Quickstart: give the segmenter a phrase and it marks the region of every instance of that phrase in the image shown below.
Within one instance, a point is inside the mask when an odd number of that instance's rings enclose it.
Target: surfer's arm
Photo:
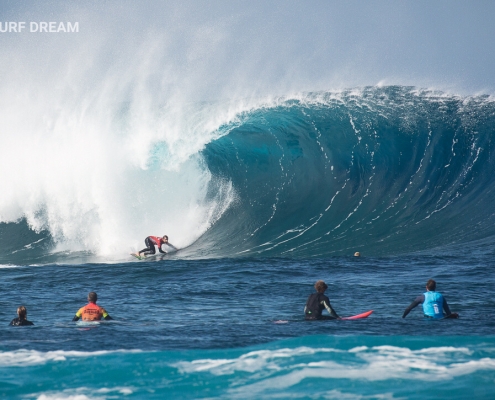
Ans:
[[[420,304],[424,302],[425,298],[424,299],[424,295],[420,295],[407,307],[403,314],[402,318],[405,318],[409,313],[409,312]]]
[[[113,318],[107,313],[105,309],[102,309],[102,317],[106,320],[113,320]]]
[[[340,318],[332,307],[329,301],[323,300],[322,302],[324,306],[332,317],[336,318]]]
[[[166,252],[162,250],[162,245],[158,246],[158,251],[163,254],[168,254]]]
[[[82,309],[79,309],[77,313],[75,315],[72,321],[77,321],[81,318],[82,314]]]
[[[446,316],[447,316],[451,315],[451,311],[446,300],[444,296],[443,297],[443,308],[446,314]]]

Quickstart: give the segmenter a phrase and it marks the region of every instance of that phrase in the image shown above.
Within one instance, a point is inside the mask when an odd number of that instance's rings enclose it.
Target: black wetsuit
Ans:
[[[32,322],[25,319],[16,318],[12,320],[9,325],[12,326],[25,326],[34,325]]]
[[[316,320],[335,319],[340,318],[332,307],[329,299],[325,294],[316,292],[312,294],[308,297],[305,309],[305,320]],[[322,311],[325,309],[330,312],[330,316],[326,316],[322,315]]]
[[[416,298],[406,309],[403,314],[402,318],[405,318],[409,313],[409,312],[420,304],[424,303],[425,299],[425,296],[426,295],[422,294]],[[446,313],[446,316],[449,316],[451,313],[450,309],[444,296],[442,294],[443,300],[443,308]],[[426,315],[425,315],[425,317],[430,317]]]

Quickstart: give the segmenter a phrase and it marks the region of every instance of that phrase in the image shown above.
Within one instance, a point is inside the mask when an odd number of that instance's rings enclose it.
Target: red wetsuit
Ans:
[[[153,243],[160,248],[161,248],[161,245],[165,243],[162,237],[150,236],[149,237]]]

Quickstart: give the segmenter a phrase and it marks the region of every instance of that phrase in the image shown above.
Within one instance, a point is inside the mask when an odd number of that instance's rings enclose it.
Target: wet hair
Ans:
[[[90,292],[88,295],[88,300],[91,302],[96,302],[97,300],[97,296],[96,292]]]
[[[328,287],[326,283],[322,280],[318,280],[315,284],[314,286],[317,292],[323,293]]]
[[[27,317],[27,311],[25,306],[21,306],[17,308],[17,313],[20,319],[26,319]]]
[[[426,288],[430,291],[435,291],[436,287],[436,283],[435,280],[431,279],[426,283]]]
[[[163,239],[167,239],[168,241],[168,237],[169,236],[165,235],[161,238]]]

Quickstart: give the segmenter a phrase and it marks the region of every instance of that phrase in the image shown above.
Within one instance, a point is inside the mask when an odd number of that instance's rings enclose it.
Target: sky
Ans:
[[[100,85],[108,79],[156,88],[187,101],[263,94],[280,95],[296,91],[316,91],[372,85],[408,85],[432,88],[462,94],[494,93],[495,87],[495,23],[495,1],[394,1],[230,1],[125,1],[43,2],[11,0],[1,2],[0,21],[64,21],[79,22],[79,33],[0,33],[1,73],[5,76],[28,81],[39,79],[52,84],[60,77],[80,83]]]

